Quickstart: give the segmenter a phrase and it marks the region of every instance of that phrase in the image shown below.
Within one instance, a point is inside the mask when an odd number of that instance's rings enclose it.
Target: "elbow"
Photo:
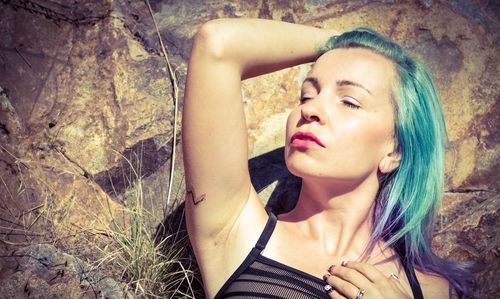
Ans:
[[[197,32],[194,39],[192,54],[201,54],[216,59],[221,59],[228,58],[231,40],[232,30],[228,20],[224,19],[216,19],[207,22],[202,25]]]

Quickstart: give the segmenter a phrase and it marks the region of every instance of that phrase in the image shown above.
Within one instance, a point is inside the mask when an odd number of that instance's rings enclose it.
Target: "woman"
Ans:
[[[427,72],[407,56],[397,45],[366,29],[355,30],[332,38],[333,32],[308,26],[256,19],[220,19],[205,23],[196,35],[191,55],[185,93],[183,119],[183,144],[187,188],[186,207],[188,231],[202,275],[207,297],[308,298],[423,298],[447,298],[453,288],[460,293],[467,291],[460,279],[466,273],[457,266],[436,258],[430,250],[430,234],[443,183],[445,127],[439,100]],[[288,169],[303,180],[296,208],[277,217],[266,212],[250,180],[247,162],[247,135],[240,83],[244,79],[316,60],[302,86],[300,102],[288,118],[285,145],[285,159]]]

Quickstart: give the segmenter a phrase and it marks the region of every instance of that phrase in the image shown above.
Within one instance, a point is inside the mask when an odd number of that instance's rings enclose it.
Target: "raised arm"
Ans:
[[[187,187],[186,204],[188,227],[192,242],[214,238],[222,232],[230,230],[237,220],[245,206],[259,204],[251,183],[248,170],[247,131],[241,92],[241,80],[287,67],[312,61],[318,56],[318,49],[332,33],[318,28],[274,21],[254,19],[219,19],[205,23],[196,34],[189,63],[183,110],[183,149]]]

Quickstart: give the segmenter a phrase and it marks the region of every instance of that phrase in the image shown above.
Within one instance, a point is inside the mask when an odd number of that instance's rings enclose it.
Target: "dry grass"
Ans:
[[[199,286],[193,271],[196,262],[187,253],[188,242],[186,233],[179,224],[183,221],[183,213],[163,219],[144,208],[143,180],[141,174],[141,152],[133,157],[134,163],[122,156],[128,166],[123,171],[127,181],[126,200],[122,213],[117,213],[100,201],[99,215],[91,210],[79,212],[87,213],[97,220],[87,228],[80,227],[79,232],[70,233],[70,228],[64,225],[57,231],[69,233],[80,244],[73,251],[84,253],[93,252],[91,256],[85,254],[84,260],[94,260],[91,268],[127,285],[129,291],[139,298],[192,298],[199,297],[192,285],[193,281]],[[59,243],[52,238],[62,236],[52,231],[60,224],[53,223],[55,217],[62,219],[76,212],[74,204],[76,199],[67,202],[56,212],[48,197],[56,191],[40,194],[40,198],[44,198],[43,203],[31,208],[14,205],[26,195],[26,189],[35,182],[26,179],[25,172],[33,171],[37,163],[26,161],[24,169],[19,169],[19,186],[16,191],[10,189],[4,179],[0,176],[0,182],[4,193],[10,194],[9,202],[15,209],[10,214],[8,202],[2,202],[0,209],[11,221],[1,216],[3,223],[1,229],[3,234],[22,235],[24,242],[14,242],[6,240],[6,235],[0,238],[2,243],[18,247],[42,242]],[[48,222],[45,238],[32,238],[41,227],[33,228],[40,218]],[[32,175],[37,184],[48,187],[44,182],[45,177]],[[171,207],[178,207],[180,199],[174,199]],[[104,217],[110,220],[106,225],[100,219]],[[21,163],[21,160],[13,156],[16,163]],[[2,227],[8,223],[10,227]],[[85,246],[91,250],[84,250]]]
[[[95,263],[95,267],[110,266],[120,274],[120,279],[128,285],[130,290],[138,297],[157,298],[195,298],[196,290],[192,287],[192,283],[195,279],[194,272],[190,269],[194,262],[188,256],[186,249],[188,244],[187,237],[181,226],[169,222],[173,221],[177,223],[183,219],[164,220],[155,220],[161,224],[155,230],[151,225],[155,216],[144,208],[143,181],[140,174],[140,166],[137,170],[132,168],[132,163],[124,157],[132,170],[133,177],[130,178],[126,205],[124,210],[125,220],[113,221],[111,226],[105,232],[96,232],[109,237],[109,244],[104,248],[97,248],[100,252],[102,257]],[[174,201],[174,207],[179,203]]]
[[[157,298],[196,298],[200,283],[196,279],[192,269],[196,267],[194,261],[187,252],[188,244],[187,236],[182,227],[176,224],[183,219],[173,219],[174,223],[170,223],[169,216],[164,219],[158,219],[149,211],[144,208],[143,182],[140,167],[136,170],[124,156],[130,167],[128,178],[129,187],[127,191],[128,198],[123,211],[124,219],[115,219],[109,207],[102,206],[100,212],[109,211],[108,217],[112,219],[111,224],[105,229],[85,228],[85,232],[91,232],[90,237],[82,236],[73,236],[82,239],[87,239],[84,246],[92,243],[97,251],[98,260],[94,262],[93,266],[99,269],[112,269],[112,273],[119,273],[118,277],[111,277],[126,283],[131,291],[138,297]],[[174,114],[173,145],[170,169],[170,179],[167,200],[165,205],[167,209],[179,206],[178,198],[172,198],[172,190],[175,165],[176,140],[178,101],[178,88],[175,73],[168,59],[168,53],[163,43],[152,11],[148,1],[145,0],[154,23],[168,69],[174,103]],[[47,196],[44,203],[30,210],[28,214],[36,210],[41,210],[36,218],[22,227],[29,227],[22,233],[27,234],[33,224],[37,222],[40,217],[52,224],[55,214],[51,205],[52,201]],[[61,221],[74,211],[74,198],[57,213]],[[108,241],[106,247],[92,242],[92,235],[103,237]],[[17,195],[24,194],[24,183],[21,176],[21,183]],[[69,171],[73,175],[78,176],[79,170]],[[18,246],[30,244],[31,242],[13,244]],[[7,244],[7,240],[1,237],[0,241]],[[3,179],[0,183],[7,187]],[[96,217],[96,222],[100,222],[99,217]],[[192,287],[194,281],[197,287]]]
[[[188,242],[186,233],[182,230],[182,226],[169,223],[168,209],[179,205],[178,199],[172,199],[172,190],[175,166],[178,104],[179,91],[176,75],[170,63],[167,50],[162,40],[150,3],[146,0],[146,4],[154,24],[168,70],[168,75],[172,90],[171,94],[174,102],[173,138],[167,199],[165,205],[167,211],[165,219],[160,219],[160,227],[153,231],[151,224],[151,219],[155,219],[154,215],[144,208],[143,180],[140,174],[140,163],[134,163],[139,169],[134,169],[131,162],[127,159],[132,175],[129,184],[129,191],[133,194],[126,207],[126,222],[120,226],[115,220],[105,234],[111,239],[111,244],[102,250],[103,256],[99,263],[113,263],[116,268],[120,269],[122,278],[127,282],[136,295],[143,297],[174,298],[172,297],[194,298],[196,291],[191,283],[196,280],[190,265],[196,264],[187,252]],[[178,224],[181,219],[173,219]]]

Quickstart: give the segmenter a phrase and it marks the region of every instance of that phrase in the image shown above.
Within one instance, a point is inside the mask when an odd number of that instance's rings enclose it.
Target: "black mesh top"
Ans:
[[[216,295],[214,299],[225,298],[281,298],[285,299],[290,298],[304,299],[313,298],[330,298],[324,289],[325,283],[323,280],[312,275],[286,265],[261,255],[261,251],[264,249],[274,230],[277,220],[276,216],[270,212],[268,221],[256,245],[242,263],[228,279]],[[417,299],[423,298],[418,280],[415,279],[416,283],[411,283],[414,298]],[[409,269],[404,267],[408,278],[415,277],[413,268]],[[408,280],[412,282],[413,278]]]

